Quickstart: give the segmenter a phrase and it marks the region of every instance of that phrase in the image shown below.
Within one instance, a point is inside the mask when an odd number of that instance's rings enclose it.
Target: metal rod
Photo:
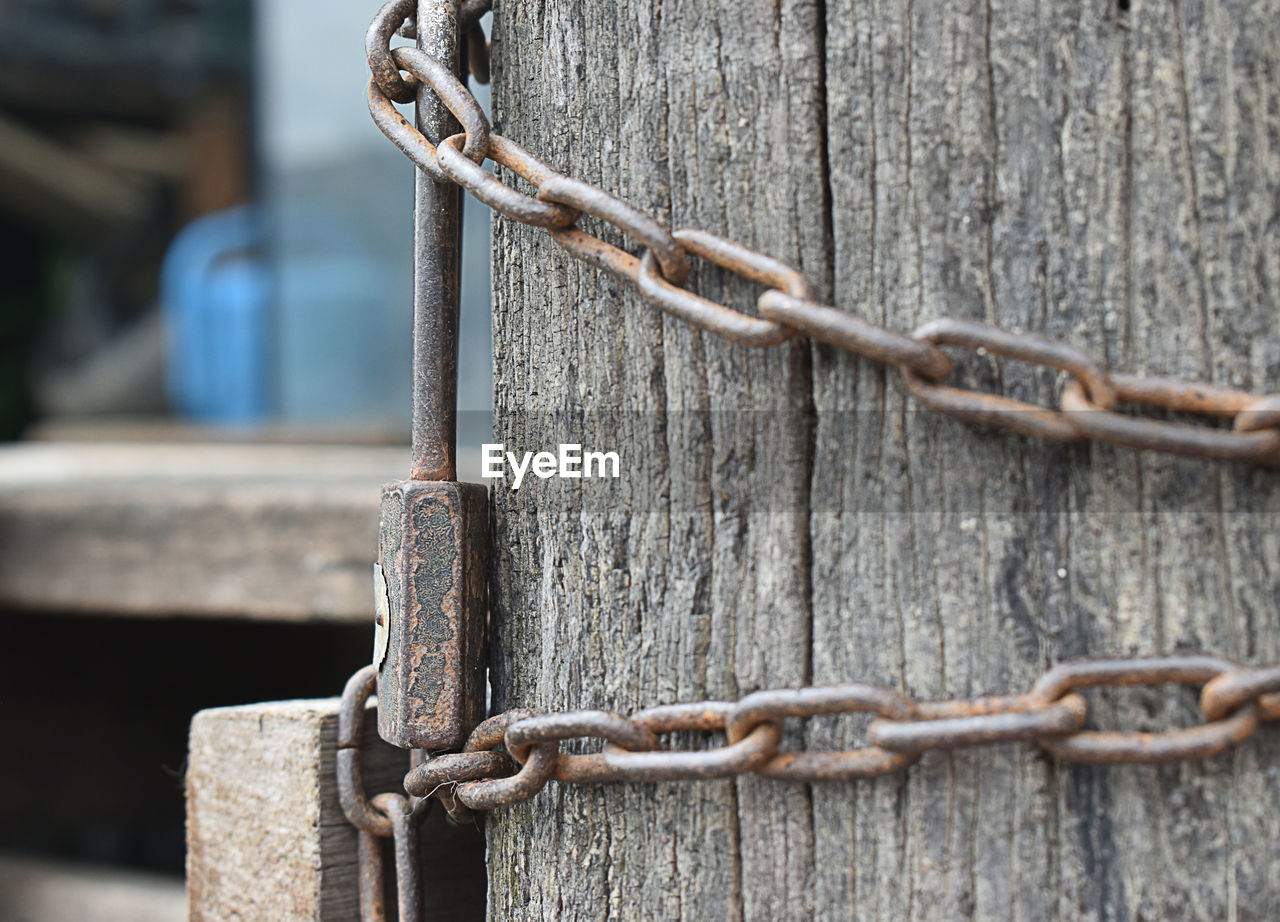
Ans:
[[[438,183],[420,169],[415,176],[413,399],[411,479],[441,481],[456,480],[456,422],[461,230],[461,192],[456,185]],[[457,71],[459,67],[458,21],[459,0],[417,0],[417,47]],[[436,142],[460,131],[460,126],[439,98],[424,85],[419,88],[416,110],[417,128]]]

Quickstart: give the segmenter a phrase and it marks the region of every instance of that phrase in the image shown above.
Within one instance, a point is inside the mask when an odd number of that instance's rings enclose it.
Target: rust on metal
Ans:
[[[1280,467],[1280,395],[1256,395],[1206,384],[1111,372],[1087,353],[1067,344],[966,319],[938,318],[907,335],[816,301],[802,275],[780,262],[734,242],[689,229],[670,234],[658,220],[605,191],[558,172],[501,135],[489,133],[486,155],[529,181],[538,191],[536,200],[509,186],[479,166],[481,143],[475,118],[464,135],[451,135],[436,147],[396,112],[393,103],[426,80],[401,77],[399,68],[410,60],[388,44],[413,4],[398,2],[382,7],[368,33],[366,45],[372,76],[369,103],[376,125],[431,178],[452,180],[507,218],[544,229],[574,258],[632,284],[656,307],[742,346],[771,346],[798,333],[898,369],[908,391],[927,408],[967,421],[1050,441],[1068,443],[1090,439],[1136,449]],[[993,354],[1070,374],[1058,408],[1037,406],[1005,396],[945,385],[954,365],[940,344]],[[733,272],[770,286],[757,300],[759,318],[716,303],[686,288],[688,257],[698,254]],[[1118,402],[1229,419],[1234,430],[1165,422],[1114,412]],[[643,250],[636,256],[583,230],[575,224],[583,211],[609,222],[640,243]],[[490,6],[489,0],[465,0],[458,15],[472,63],[481,60],[482,34],[476,21]],[[455,112],[472,111],[453,82],[438,81]]]
[[[636,283],[638,275],[640,262],[639,258],[575,227],[553,228],[549,232],[553,240],[578,260],[609,273],[622,281]]]
[[[781,291],[772,289],[762,294],[758,301],[758,308],[762,316],[788,326],[816,341],[828,344],[879,362],[907,368],[929,382],[941,381],[951,373],[954,364],[944,351],[931,344],[863,320],[847,312]]]
[[[1256,701],[1260,710],[1260,716],[1265,720],[1280,720],[1280,666],[1236,671],[1221,674],[1209,680],[1203,688],[1201,698],[1201,710],[1209,721],[1220,720],[1239,708]]]
[[[814,296],[812,286],[799,271],[781,261],[731,240],[703,231],[692,229],[679,229],[672,236],[690,253],[753,281],[782,291],[795,298],[810,299]]]
[[[450,178],[445,174],[436,157],[436,149],[395,107],[391,100],[372,78],[366,90],[368,108],[375,123],[386,137],[415,164],[432,178],[438,181],[446,181]]]
[[[586,182],[558,173],[553,173],[538,184],[537,199],[565,205],[609,223],[645,246],[647,253],[652,253],[664,276],[674,285],[683,285],[689,273],[688,258],[684,248],[661,223],[628,203]]]
[[[403,795],[392,793],[383,793],[372,798],[372,805],[387,816],[391,822],[399,922],[419,922],[421,915],[422,891],[420,881],[421,863],[418,856],[417,818],[408,799]]]
[[[866,683],[759,691],[736,702],[704,701],[656,706],[628,716],[609,711],[583,710],[548,714],[530,709],[514,709],[486,719],[472,732],[462,753],[437,756],[411,769],[404,782],[409,794],[440,799],[456,821],[470,821],[470,810],[488,810],[526,800],[551,781],[579,784],[707,780],[753,773],[780,780],[804,782],[852,780],[900,772],[929,752],[1021,741],[1035,743],[1065,761],[1143,764],[1210,758],[1250,737],[1263,721],[1280,720],[1280,666],[1242,667],[1213,655],[1189,654],[1175,656],[1071,661],[1052,667],[1026,693],[918,703],[897,688]],[[1160,685],[1168,683],[1205,685],[1200,702],[1208,723],[1159,733],[1085,730],[1089,703],[1077,690],[1100,686]],[[787,751],[780,749],[783,719],[860,713],[876,715],[868,729],[869,745],[844,751]],[[673,750],[664,748],[659,736],[687,732],[724,733],[724,743],[707,749]],[[596,753],[561,753],[558,744],[569,739],[600,739],[603,748]],[[355,809],[353,822],[366,822]]]
[[[557,755],[556,743],[543,743],[533,747],[527,760],[514,776],[467,782],[458,786],[454,796],[467,807],[473,810],[484,811],[521,802],[533,796],[544,787],[555,766]]]
[[[1249,402],[1235,416],[1234,427],[1237,431],[1248,432],[1260,430],[1280,428],[1280,395],[1272,395],[1259,398],[1250,396]]]
[[[729,715],[726,727],[729,742],[735,742],[766,722],[780,723],[784,717],[808,718],[819,715],[869,713],[892,719],[906,720],[917,716],[917,708],[908,696],[891,688],[860,683],[814,688],[757,691],[741,700]],[[905,767],[915,760],[916,756],[893,753],[873,745],[864,748],[841,752],[789,752],[776,754],[756,770],[763,775],[778,778],[810,777],[822,780],[843,780],[887,774]]]
[[[936,412],[976,424],[1052,442],[1072,442],[1080,439],[1081,435],[1063,413],[996,394],[991,394],[929,382],[904,366],[900,374],[911,395],[923,405]]]
[[[913,332],[913,338],[934,346],[950,345],[1064,371],[1076,378],[1103,404],[1115,406],[1115,389],[1106,372],[1090,355],[1069,345],[1048,340],[1030,334],[1011,332],[988,324],[941,317],[923,325]],[[915,370],[902,366],[900,370],[905,383],[914,397],[933,410],[971,422],[1010,430],[1050,441],[1071,442],[1081,438],[1081,434],[1064,413],[1003,396],[943,385],[920,376]]]
[[[1238,669],[1235,665],[1221,658],[1197,654],[1129,659],[1088,659],[1064,662],[1050,669],[1035,683],[1030,694],[1033,698],[1046,702],[1056,701],[1076,689],[1104,686],[1132,686],[1174,683],[1179,684],[1193,684],[1204,683],[1217,676]]]
[[[381,839],[363,830],[358,830],[357,861],[360,915],[361,922],[386,922],[386,909],[383,888],[384,874]]]
[[[990,324],[952,318],[939,318],[917,328],[911,336],[937,346],[948,344],[1066,372],[1081,382],[1093,403],[1106,409],[1114,408],[1117,399],[1115,387],[1103,366],[1089,354],[1071,345],[1042,338],[1033,334],[1010,331]]]
[[[400,887],[400,919],[418,919],[411,902],[405,903],[406,893],[419,893],[417,861],[413,849],[411,820],[413,815],[408,799],[400,794],[379,794],[369,799],[364,787],[361,747],[368,702],[373,695],[377,676],[375,666],[366,666],[354,674],[347,682],[340,701],[336,761],[336,778],[340,804],[347,819],[358,831],[357,845],[359,900],[362,922],[385,922],[386,914],[383,893],[383,866],[380,839],[391,838],[395,841],[397,876]]]
[[[649,251],[640,260],[635,282],[641,293],[663,311],[734,342],[752,346],[774,345],[792,338],[800,331],[769,319],[756,318],[725,307],[675,285],[655,265]],[[695,230],[678,230],[673,235],[674,239],[689,252],[741,276],[783,291],[797,298],[812,298],[812,287],[800,273],[782,262],[718,236]]]
[[[337,784],[340,804],[348,821],[358,829],[379,837],[390,837],[392,830],[388,817],[371,806],[365,792],[360,748],[363,736],[368,702],[374,693],[377,676],[376,668],[370,665],[355,672],[347,682],[340,700],[336,762]]]
[[[416,95],[416,87],[402,78],[391,53],[390,40],[404,25],[406,18],[414,15],[416,8],[416,0],[392,0],[380,8],[366,33],[365,42],[366,57],[373,76],[374,84],[382,95],[391,101],[401,103],[414,102]]]
[[[514,762],[498,751],[477,751],[475,752],[447,753],[432,757],[411,770],[403,780],[406,792],[419,797],[429,797],[437,794],[437,789],[444,785],[454,785],[462,782],[501,776],[512,772]]]
[[[380,736],[395,745],[436,750],[457,749],[482,717],[485,693],[483,648],[487,599],[484,552],[488,526],[486,489],[480,485],[410,480],[384,488],[380,514],[380,562],[390,604],[387,650],[378,672],[378,724]]]
[[[736,343],[751,346],[766,346],[775,345],[793,337],[796,332],[772,321],[753,317],[715,303],[669,282],[658,269],[651,251],[646,250],[640,259],[637,286],[644,297],[665,313]]]
[[[1235,431],[1136,417],[1099,408],[1094,405],[1075,381],[1063,390],[1062,405],[1071,424],[1082,436],[1129,448],[1221,460],[1245,461],[1268,466],[1280,466],[1280,430]]]
[[[456,416],[461,247],[461,192],[454,184],[423,171],[414,171],[412,399],[410,476],[413,480],[452,481],[456,479]],[[418,53],[435,58],[437,65],[421,72],[424,78],[439,76],[454,94],[470,95],[459,81],[458,0],[417,0],[416,39]],[[457,133],[461,126],[447,103],[426,81],[416,82],[415,129],[423,139],[440,139]],[[467,120],[488,125],[474,99],[465,109]],[[472,150],[482,139],[476,138],[471,143]]]
[[[445,139],[436,151],[438,165],[445,175],[497,212],[525,224],[549,228],[569,226],[579,218],[579,211],[564,205],[538,200],[506,185],[462,154],[466,135],[456,135]],[[506,166],[530,181],[540,174],[537,162],[511,141],[498,135],[490,135],[489,156],[498,164]]]
[[[1039,738],[1039,744],[1061,758],[1090,763],[1116,762],[1150,764],[1209,758],[1242,741],[1256,730],[1259,722],[1257,705],[1250,702],[1229,717],[1195,727],[1158,733],[1115,731],[1082,731],[1058,738]],[[1086,660],[1061,664],[1044,675],[1033,688],[1031,694],[1046,702],[1061,700],[1069,691],[1100,686],[1130,686],[1168,684],[1199,684],[1238,670],[1234,663],[1201,654],[1125,660]]]
[[[1060,758],[1089,763],[1157,764],[1213,757],[1249,737],[1258,727],[1257,705],[1250,704],[1230,717],[1196,727],[1160,732],[1088,731],[1056,739],[1046,738],[1038,740],[1039,744]]]
[[[486,602],[487,487],[456,482],[456,406],[459,309],[460,199],[458,188],[448,180],[429,138],[456,137],[458,157],[473,167],[488,156],[492,143],[488,118],[458,77],[458,25],[476,22],[474,4],[468,21],[460,12],[458,0],[419,0],[412,30],[419,47],[386,50],[397,80],[402,69],[412,75],[417,93],[417,124],[411,126],[391,105],[398,90],[379,55],[370,86],[370,106],[375,118],[424,169],[416,174],[414,215],[413,400],[410,480],[384,488],[380,513],[379,565],[386,603],[385,641],[379,638],[377,656],[378,730],[386,741],[404,748],[441,750],[459,747],[483,715]],[[385,6],[368,36],[381,42],[403,26],[410,9],[404,3]]]
[[[933,717],[914,721],[877,720],[868,729],[869,740],[875,745],[894,752],[913,753],[1000,743],[1036,740],[1077,731],[1084,726],[1087,715],[1087,703],[1080,695],[1071,694],[1053,703],[1003,711],[985,711],[974,707],[974,713],[964,716]],[[921,714],[928,714],[928,710],[922,705]]]
[[[398,67],[414,76],[420,84],[428,87],[453,115],[463,127],[466,138],[463,148],[464,155],[480,164],[486,159],[489,146],[490,126],[482,107],[457,76],[431,55],[419,49],[400,46],[392,51],[392,56]]]
[[[657,735],[620,714],[601,710],[581,710],[569,712],[539,715],[518,721],[509,726],[504,735],[504,741],[508,750],[517,761],[524,762],[531,747],[539,743],[565,740],[587,736],[603,739],[608,743],[630,751],[658,749]]]
[[[689,780],[707,780],[733,776],[756,770],[775,754],[781,737],[779,724],[768,722],[756,726],[743,739],[715,749],[704,751],[666,751],[632,752],[606,748],[602,756],[603,764],[616,775],[618,780],[646,782]]]

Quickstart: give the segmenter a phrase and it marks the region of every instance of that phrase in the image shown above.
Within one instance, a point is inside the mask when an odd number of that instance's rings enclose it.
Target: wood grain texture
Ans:
[[[356,831],[347,823],[337,799],[335,760],[337,740],[337,698],[305,701],[276,702],[201,711],[192,720],[187,778],[188,891],[191,922],[249,919],[278,919],[282,922],[345,922],[358,918]],[[370,718],[366,727],[365,774],[369,791],[394,790],[408,767],[408,754],[377,741]]]
[[[351,922],[359,918],[355,830],[347,822],[339,804],[335,775],[338,699],[265,703],[200,711],[192,720],[187,777],[187,887],[191,922],[227,922],[252,919],[285,922]],[[420,856],[422,862],[423,922],[471,922],[484,916],[483,840],[478,827],[451,827],[438,808],[422,820]],[[409,766],[408,753],[379,740],[372,713],[367,722],[362,755],[367,793],[403,792],[402,779]],[[383,892],[392,908],[396,899],[389,840],[383,849],[388,878]]]
[[[494,329],[497,438],[513,450],[543,450],[565,440],[623,453],[620,481],[539,481],[496,493],[495,706],[639,708],[653,703],[743,694],[761,687],[865,679],[898,685],[919,698],[1024,690],[1049,664],[1069,657],[1207,648],[1250,663],[1280,659],[1280,482],[1275,473],[1087,446],[1048,446],[919,413],[892,372],[833,350],[796,343],[757,352],[731,346],[660,316],[612,279],[572,263],[543,233],[496,220]],[[531,151],[671,222],[726,234],[804,268],[829,303],[904,330],[940,315],[982,319],[1064,338],[1127,370],[1184,375],[1264,392],[1280,382],[1280,4],[1251,3],[941,0],[747,2],[501,2],[494,17],[496,124]],[[549,790],[489,821],[492,919],[1274,919],[1280,900],[1280,744],[1272,735],[1207,764],[1153,769],[1068,767],[1021,746],[929,756],[904,776],[870,783],[794,787],[762,781]],[[1195,721],[1194,695],[1159,689],[1091,695],[1098,725],[1149,729]],[[1019,364],[965,355],[958,380],[1051,404],[1059,382]],[[827,719],[788,729],[788,747],[855,745],[862,722]],[[754,289],[699,265],[690,286],[747,307]]]

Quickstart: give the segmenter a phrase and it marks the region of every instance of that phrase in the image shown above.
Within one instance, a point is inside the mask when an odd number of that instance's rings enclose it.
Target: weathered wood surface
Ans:
[[[372,620],[372,563],[376,557],[378,504],[382,484],[402,477],[409,457],[406,449],[249,445],[76,444],[36,443],[0,447],[0,603],[15,607],[129,615],[209,615],[293,620],[324,619],[368,623]]]
[[[187,884],[191,922],[227,922],[252,919],[293,922],[355,922],[359,916],[355,830],[346,821],[337,798],[335,760],[337,737],[337,699],[256,704],[200,711],[192,721],[187,779],[188,833]],[[478,829],[448,827],[439,809],[426,819],[422,844],[427,922],[457,922],[479,918],[483,911],[483,847]],[[367,792],[400,791],[409,755],[377,740],[372,714],[367,720],[363,760]],[[395,892],[391,884],[384,893],[394,906]],[[389,850],[383,861],[393,864]]]
[[[545,234],[500,220],[495,225],[496,438],[519,452],[571,440],[624,455],[620,482],[542,481],[496,495],[495,705],[633,709],[658,702],[738,695],[763,687],[864,679],[897,684],[921,699],[1025,689],[1048,664],[1070,657],[1207,648],[1248,662],[1280,659],[1280,477],[1274,472],[1089,447],[1046,446],[917,412],[894,374],[853,357],[799,343],[748,352],[661,317],[611,278],[572,263]],[[674,2],[560,0],[543,4],[502,3],[495,12],[495,113],[501,131],[562,168],[681,225],[723,233],[803,267],[830,303],[905,330],[940,315],[989,320],[1065,338],[1124,368],[1275,391],[1280,375],[1280,3],[1041,2]],[[548,791],[489,821],[492,919],[1272,919],[1280,901],[1280,743],[1272,733],[1207,764],[1162,768],[1065,766],[1021,745],[927,757],[900,779],[806,787],[758,781]],[[1091,696],[1100,725],[1149,728],[1194,722],[1194,695],[1155,691]],[[968,355],[960,379],[1051,404],[1057,382],[1022,366]],[[820,720],[785,742],[829,749],[861,738],[855,722]],[[747,307],[753,290],[701,265],[691,284]]]
[[[180,878],[80,865],[66,864],[0,856],[0,918],[8,922],[60,922],[65,919],[80,922],[187,922],[185,889]]]

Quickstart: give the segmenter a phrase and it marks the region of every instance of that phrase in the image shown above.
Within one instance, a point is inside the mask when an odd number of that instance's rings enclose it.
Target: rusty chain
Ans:
[[[811,284],[794,268],[738,243],[699,230],[668,230],[658,221],[603,190],[558,172],[503,136],[493,133],[480,105],[455,75],[418,49],[389,47],[393,34],[412,35],[413,0],[392,0],[378,12],[365,39],[371,75],[367,101],[375,123],[412,161],[436,180],[455,182],[497,212],[518,222],[545,229],[567,253],[634,286],[647,301],[662,311],[734,343],[759,347],[775,345],[800,334],[897,369],[912,396],[929,409],[963,420],[1056,442],[1100,441],[1130,448],[1280,467],[1280,394],[1261,395],[1179,379],[1112,372],[1094,357],[1074,346],[976,321],[941,317],[908,334],[883,327],[816,300]],[[1001,395],[947,385],[956,363],[943,347],[1010,359],[1062,372],[1067,378],[1057,408],[1038,406]],[[768,287],[757,300],[758,317],[715,303],[685,288],[691,256]],[[412,101],[417,83],[427,84],[457,117],[464,132],[432,143],[396,110],[394,103]],[[490,6],[489,0],[464,0],[458,21],[472,75],[482,82],[488,78],[488,51],[478,19]],[[585,213],[619,229],[643,248],[639,258],[575,226]],[[1134,416],[1117,410],[1124,403],[1228,421],[1230,428]],[[537,189],[530,197],[481,167],[487,158],[508,169]]]
[[[400,919],[419,918],[416,822],[438,799],[454,822],[530,799],[551,782],[582,784],[709,780],[748,775],[795,782],[851,781],[902,772],[929,752],[1016,742],[1032,743],[1068,762],[1150,764],[1209,759],[1241,743],[1266,722],[1280,721],[1280,666],[1244,667],[1210,655],[1076,661],[1053,666],[1026,693],[919,703],[898,688],[865,683],[757,691],[736,701],[707,701],[651,707],[629,716],[600,709],[550,713],[518,708],[490,717],[473,730],[461,751],[428,756],[417,750],[402,793],[366,795],[359,750],[367,706],[378,676],[372,665],[353,675],[342,697],[337,758],[338,789],[344,812],[359,834],[361,914],[366,922],[385,918],[381,839],[393,839]],[[503,216],[545,230],[568,254],[629,284],[657,309],[739,345],[768,348],[801,334],[895,368],[913,397],[933,410],[968,421],[1056,442],[1095,440],[1132,448],[1280,466],[1280,395],[1263,396],[1194,382],[1119,373],[1072,345],[969,320],[938,318],[908,334],[877,325],[820,302],[805,275],[778,260],[705,231],[668,228],[626,202],[552,168],[491,128],[481,107],[455,74],[418,48],[390,47],[393,35],[413,36],[414,0],[393,0],[381,9],[365,37],[370,68],[368,107],[382,132],[434,180],[458,184]],[[1201,724],[1158,732],[1089,730],[1088,688],[1157,685],[1200,685]],[[944,348],[995,356],[1057,371],[1067,379],[1056,408],[949,385],[956,361]],[[844,751],[791,751],[783,746],[785,720],[867,714],[866,744]],[[757,317],[709,300],[686,288],[692,257],[767,287],[756,302]],[[401,115],[394,105],[414,100],[419,84],[429,87],[458,119],[464,131],[432,142]],[[458,13],[465,60],[476,80],[488,79],[488,50],[478,22],[490,0],[463,0]],[[1117,410],[1124,403],[1230,421],[1230,428],[1137,417]],[[611,225],[640,246],[638,257],[577,226],[584,214]],[[710,748],[667,748],[661,738],[675,733],[719,735]],[[487,159],[507,169],[536,190],[531,196],[483,169]],[[563,752],[561,742],[600,740],[598,752]]]
[[[438,798],[455,821],[466,821],[473,811],[486,811],[528,800],[552,780],[564,783],[613,783],[706,780],[750,774],[797,782],[844,781],[875,777],[902,771],[930,751],[1015,742],[1033,742],[1061,760],[1090,763],[1155,764],[1211,758],[1251,736],[1263,722],[1280,721],[1280,666],[1244,667],[1214,656],[1189,654],[1164,657],[1073,661],[1053,666],[1024,694],[920,703],[892,687],[863,683],[754,692],[735,702],[709,701],[651,707],[629,717],[600,709],[549,713],[517,708],[487,719],[472,732],[462,752],[436,755],[411,768],[403,782],[415,805]],[[1103,686],[1150,686],[1167,684],[1203,686],[1199,705],[1206,722],[1193,727],[1151,732],[1085,730],[1090,707],[1080,691]],[[785,718],[870,714],[866,746],[846,751],[785,751],[780,748]],[[391,820],[372,802],[362,800],[355,750],[343,748],[347,761],[339,765],[340,788],[348,817],[364,834],[389,835]],[[659,737],[677,732],[722,733],[725,744],[702,750],[664,749]],[[349,682],[342,713],[363,709],[376,673],[369,666]],[[601,751],[579,755],[560,752],[559,743],[575,739],[601,739]]]
[[[403,922],[418,922],[421,916],[420,868],[417,827],[433,805],[433,800],[389,792],[369,797],[365,791],[361,753],[369,699],[374,695],[377,677],[376,667],[370,666],[356,672],[348,681],[343,692],[339,713],[337,752],[335,756],[339,802],[349,823],[356,828],[360,917],[363,922],[385,922],[387,915],[383,892],[384,870],[381,839],[391,838],[393,845],[397,899],[397,918]],[[414,763],[418,764],[424,755],[415,752]]]

